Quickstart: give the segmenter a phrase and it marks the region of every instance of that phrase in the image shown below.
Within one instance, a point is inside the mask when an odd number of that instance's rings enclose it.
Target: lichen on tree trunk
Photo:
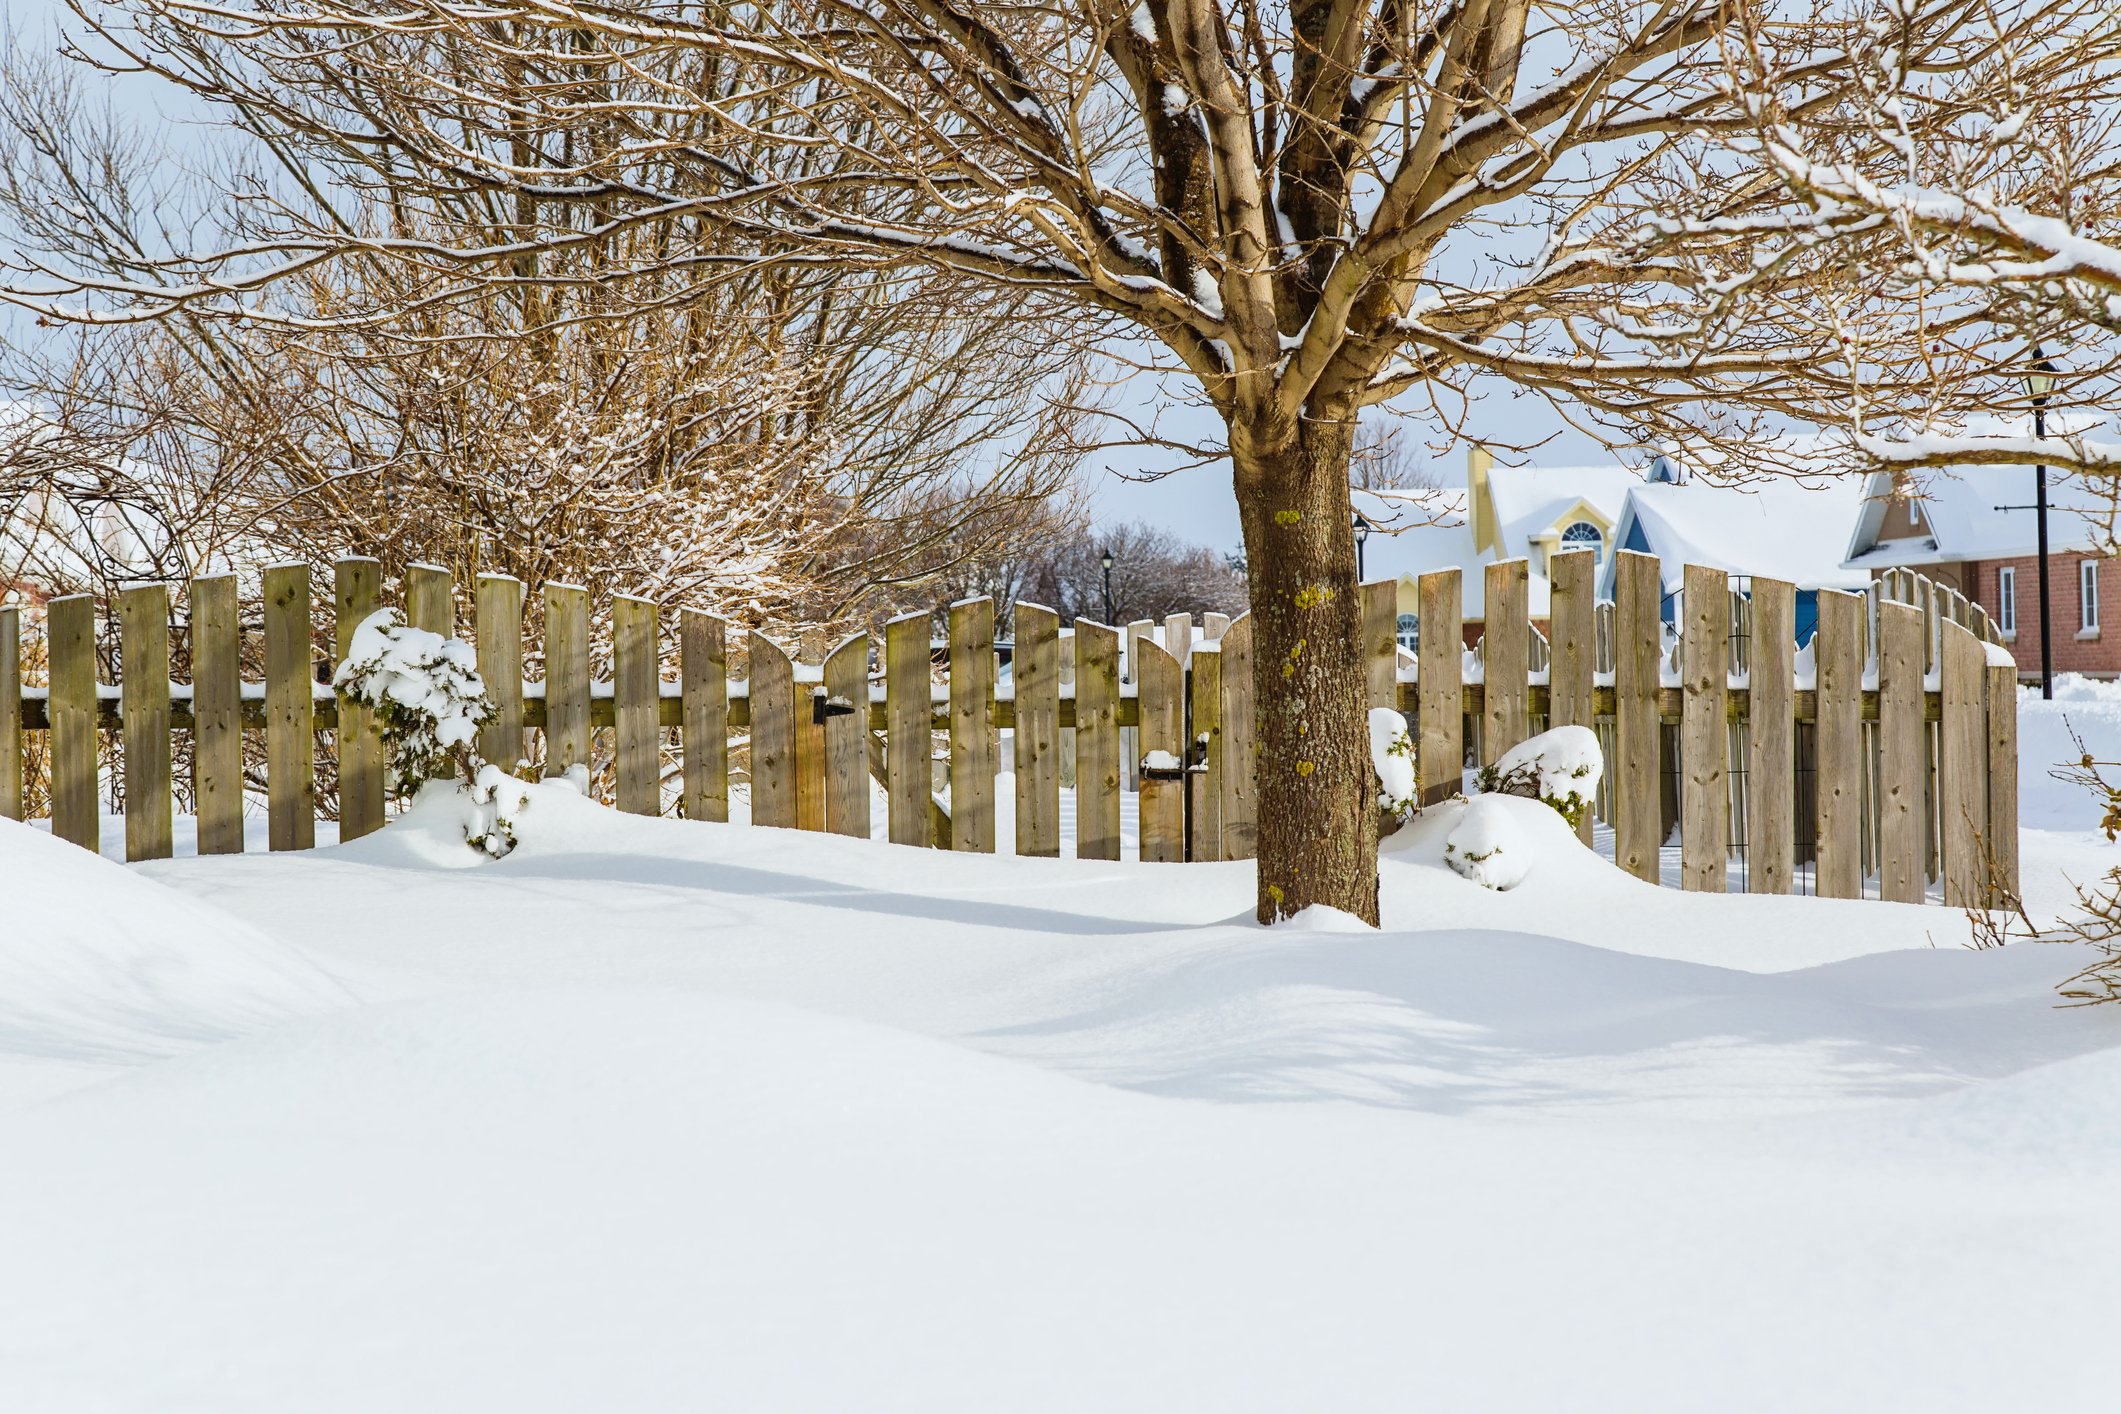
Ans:
[[[1360,659],[1360,616],[1348,476],[1353,416],[1309,421],[1278,440],[1246,436],[1233,427],[1232,449],[1246,549],[1254,628],[1258,917],[1268,924],[1320,903],[1377,924],[1377,823],[1369,752],[1364,673]]]

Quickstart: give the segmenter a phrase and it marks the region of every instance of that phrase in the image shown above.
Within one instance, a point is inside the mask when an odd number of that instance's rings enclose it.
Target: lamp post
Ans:
[[[1364,562],[1365,545],[1371,529],[1370,523],[1357,511],[1352,518],[1352,524],[1356,553],[1359,584],[1365,577]]]
[[[1113,623],[1114,611],[1111,576],[1114,563],[1114,554],[1107,548],[1101,553],[1101,563],[1103,575],[1103,594],[1104,622],[1109,625]]]
[[[2037,572],[2039,610],[2042,699],[2052,699],[2051,610],[2046,468],[2044,464],[2036,464]],[[2044,412],[2055,383],[2055,367],[2044,355],[2044,348],[2036,345],[2034,352],[2037,362],[2024,381],[2033,405],[2035,440],[2045,440]]]

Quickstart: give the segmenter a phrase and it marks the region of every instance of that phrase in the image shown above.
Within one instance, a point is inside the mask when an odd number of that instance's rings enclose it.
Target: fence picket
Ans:
[[[94,851],[100,846],[100,817],[98,797],[97,665],[93,598],[84,594],[50,600],[46,619],[48,660],[52,831],[55,836]]]
[[[589,764],[591,750],[589,604],[588,590],[575,586],[548,582],[543,589],[545,605],[545,774],[549,777],[565,775],[571,766]]]
[[[1580,550],[1556,554],[1548,561],[1551,584],[1548,728],[1574,724],[1595,729],[1594,689],[1596,660],[1596,611],[1595,580],[1598,558],[1596,551]],[[1579,838],[1588,845],[1592,840],[1593,821],[1589,810],[1579,824]]]
[[[1367,705],[1372,708],[1397,708],[1397,583],[1391,579],[1361,584],[1360,591],[1361,656],[1364,664]]]
[[[1012,735],[1015,788],[1015,851],[1019,856],[1058,857],[1060,844],[1059,803],[1059,661],[1058,614],[1041,606],[1019,602],[1014,611],[1014,648],[1012,662],[1014,722]]]
[[[310,571],[306,563],[269,566],[264,573],[268,816],[269,848],[275,851],[313,848],[315,822],[315,743],[312,671]]]
[[[2018,788],[2017,669],[2008,661],[1986,667],[1985,720],[1987,771],[1987,805],[1993,876],[1988,882],[1988,905],[1994,907],[2012,906],[2020,899],[2020,868]]]
[[[414,627],[446,637],[453,637],[455,633],[454,584],[451,571],[445,567],[431,564],[414,564],[407,567],[404,586],[407,622]]]
[[[1483,697],[1481,764],[1490,764],[1529,735],[1527,659],[1529,644],[1528,595],[1528,561],[1518,559],[1488,563],[1485,570],[1484,628],[1482,641]]]
[[[613,601],[615,802],[621,812],[645,815],[661,814],[660,700],[658,610],[654,601],[620,594]]]
[[[1866,596],[1822,590],[1818,596],[1818,621],[1813,642],[1815,689],[1815,793],[1816,797],[1814,893],[1825,898],[1857,898],[1862,896],[1862,779],[1865,766],[1861,717],[1862,683],[1868,634]]]
[[[887,709],[887,820],[889,839],[894,843],[926,847],[933,842],[932,804],[930,615],[919,612],[890,620],[886,627],[885,658]]]
[[[1661,589],[1658,560],[1651,556],[1625,551],[1616,555],[1614,628],[1616,759],[1625,766],[1616,772],[1613,792],[1616,864],[1627,872],[1653,883],[1660,881],[1660,850],[1663,837],[1659,761],[1661,723],[1658,708],[1662,651]]]
[[[871,794],[867,755],[869,703],[868,680],[870,641],[864,633],[845,639],[827,656],[822,673],[825,691],[824,754],[825,767],[824,826],[829,832],[867,839],[871,832]]]
[[[1917,606],[1882,602],[1878,608],[1880,680],[1879,732],[1880,736],[1879,799],[1881,855],[1879,868],[1881,897],[1891,901],[1918,903],[1924,899],[1924,803],[1927,763],[1923,684],[1925,651],[1923,611]]]
[[[1681,887],[1695,891],[1724,892],[1728,851],[1728,621],[1727,582],[1724,570],[1687,564],[1684,571],[1682,647],[1682,778]]]
[[[822,665],[825,654],[822,630],[810,629],[800,635],[794,658],[800,673],[792,697],[793,769],[796,799],[796,828],[820,833],[826,830],[826,733],[821,696],[824,690]]]
[[[1118,629],[1078,618],[1073,626],[1076,651],[1075,727],[1077,796],[1076,851],[1080,859],[1118,860],[1121,854],[1120,793],[1122,780],[1119,717],[1120,638]]]
[[[1794,616],[1796,587],[1786,582],[1756,576],[1752,581],[1748,708],[1750,748],[1747,764],[1747,890],[1756,893],[1788,894],[1794,882],[1795,838],[1793,805],[1795,789]]]
[[[995,850],[995,778],[999,752],[994,700],[996,673],[993,600],[983,596],[952,604],[949,615],[949,730],[952,848],[959,851],[991,853]]]
[[[686,608],[681,617],[681,700],[686,819],[724,822],[728,820],[728,711],[725,620],[701,611]],[[866,729],[866,709],[861,716]]]
[[[1248,612],[1232,621],[1220,639],[1221,739],[1224,760],[1219,775],[1219,858],[1232,860],[1254,858],[1257,838],[1255,764],[1257,758],[1253,650],[1253,618]]]
[[[794,665],[788,654],[766,637],[752,632],[748,642],[751,751],[750,794],[751,816],[753,824],[792,828],[798,825],[797,782],[795,772],[795,697]]]
[[[240,630],[237,577],[228,575],[192,581],[189,596],[194,728],[193,747],[193,781],[197,823],[197,853],[204,855],[242,852],[245,844],[243,822],[245,790],[242,761],[240,683]],[[341,748],[342,838],[346,765],[342,723]]]
[[[336,733],[339,766],[340,839],[353,840],[381,828],[385,819],[385,755],[380,729],[373,711],[340,693],[337,698],[338,722]],[[381,607],[381,564],[373,558],[343,558],[334,563],[335,660],[342,662],[349,656],[352,635],[360,623]]]
[[[1987,906],[1989,870],[1986,854],[1991,833],[1987,799],[1986,654],[1978,638],[1954,619],[1940,622],[1939,669],[1941,717],[1938,758],[1942,837],[1943,902],[1948,906],[1970,908]]]
[[[168,587],[160,583],[127,587],[119,596],[125,840],[127,861],[169,858],[173,851],[173,800],[171,790],[171,703]]]
[[[1183,724],[1183,674],[1176,658],[1151,640],[1141,638],[1136,645],[1141,758],[1138,801],[1140,857],[1145,862],[1177,862],[1183,859],[1185,778],[1182,774],[1186,757]],[[1163,758],[1157,767],[1149,764]]]
[[[1462,678],[1464,653],[1460,570],[1454,568],[1422,574],[1419,579],[1419,633],[1417,651],[1418,776],[1424,805],[1433,805],[1460,792],[1464,767]]]
[[[1189,778],[1186,803],[1187,859],[1208,862],[1222,858],[1221,812],[1225,747],[1222,729],[1222,650],[1220,638],[1212,646],[1204,645],[1194,650],[1187,692],[1189,748],[1202,756],[1202,774]]]
[[[520,580],[506,575],[480,574],[476,580],[474,634],[478,669],[495,709],[492,719],[480,730],[479,751],[484,759],[512,772],[525,759],[522,624],[524,586]]]
[[[1164,623],[1166,648],[1183,668],[1189,661],[1194,639],[1192,614],[1183,612],[1176,612],[1166,616]]]
[[[24,817],[24,765],[22,731],[22,687],[19,608],[13,606],[0,607],[0,818],[20,820]]]

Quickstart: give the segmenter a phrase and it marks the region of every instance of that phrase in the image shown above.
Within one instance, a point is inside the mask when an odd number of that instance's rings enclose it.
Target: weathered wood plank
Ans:
[[[870,642],[866,634],[857,634],[836,645],[823,665],[826,711],[824,726],[824,828],[831,832],[859,838],[870,837],[872,812],[867,758],[868,682]]]
[[[1616,864],[1626,872],[1653,883],[1659,882],[1662,837],[1660,800],[1659,711],[1662,648],[1661,591],[1658,560],[1651,556],[1625,551],[1617,553],[1615,564],[1615,760],[1608,764],[1615,821]]]
[[[1397,611],[1397,583],[1391,579],[1362,583],[1360,608],[1361,656],[1364,666],[1367,705],[1372,708],[1391,708],[1396,706],[1397,648],[1396,633]]]
[[[658,711],[660,692],[658,609],[654,601],[620,594],[613,599],[613,618],[616,805],[621,812],[657,816],[661,810],[661,759]]]
[[[954,603],[949,610],[950,783],[953,850],[992,853],[995,848],[995,782],[999,753],[994,707],[996,664],[994,648],[994,612],[992,600],[983,596]]]
[[[749,703],[752,715],[750,793],[752,824],[792,828],[798,824],[797,783],[795,773],[795,689],[793,661],[779,646],[758,633],[749,635]]]
[[[173,851],[173,822],[169,619],[170,603],[167,584],[148,584],[125,588],[119,600],[126,855],[128,861],[169,858]]]
[[[1176,658],[1149,639],[1137,640],[1138,690],[1141,717],[1138,816],[1141,859],[1146,862],[1182,862],[1184,846],[1184,778],[1182,774],[1186,757],[1183,721],[1183,674]]]
[[[1223,775],[1226,766],[1222,722],[1223,689],[1221,644],[1219,639],[1213,647],[1197,647],[1194,651],[1187,689],[1190,720],[1190,749],[1201,753],[1203,773],[1189,778],[1187,808],[1188,858],[1199,862],[1221,859]]]
[[[24,814],[24,764],[22,730],[22,686],[19,609],[14,606],[0,607],[0,818],[20,820]]]
[[[1218,641],[1227,631],[1232,620],[1231,616],[1210,610],[1202,615],[1202,638],[1207,641]]]
[[[340,805],[340,839],[353,840],[381,828],[385,821],[387,763],[380,728],[373,710],[338,692],[334,730],[338,757]],[[382,569],[379,560],[364,558],[343,558],[334,563],[334,656],[341,663],[349,656],[353,632],[381,606]]]
[[[1257,758],[1253,631],[1253,617],[1248,613],[1234,619],[1221,637],[1220,668],[1222,698],[1221,713],[1222,768],[1219,773],[1221,845],[1219,858],[1230,860],[1254,858],[1257,840],[1255,763]]]
[[[1049,608],[1020,602],[1015,608],[1012,671],[1014,713],[1012,735],[1015,788],[1015,852],[1021,857],[1057,857],[1060,851],[1059,782],[1060,743],[1058,615]]]
[[[493,718],[480,730],[479,751],[484,759],[513,772],[525,759],[523,643],[522,623],[524,587],[521,581],[511,576],[481,573],[476,580],[474,633],[478,669],[495,709]]]
[[[55,836],[94,851],[99,848],[97,667],[94,600],[85,594],[52,599],[48,604],[46,623],[48,655],[52,832]]]
[[[1821,590],[1818,597],[1818,624],[1812,644],[1815,674],[1815,767],[1816,795],[1814,893],[1827,898],[1862,897],[1862,781],[1864,748],[1862,726],[1862,679],[1866,653],[1866,602],[1863,595]]]
[[[1528,651],[1529,647],[1528,561],[1516,559],[1489,563],[1486,568],[1482,664],[1485,692],[1482,719],[1481,762],[1489,765],[1529,735]]]
[[[1748,704],[1750,730],[1747,806],[1748,891],[1756,893],[1788,894],[1793,886],[1795,861],[1795,586],[1784,581],[1755,577],[1751,580],[1751,626]]]
[[[1165,616],[1165,647],[1179,663],[1182,668],[1186,665],[1194,642],[1194,628],[1192,616],[1189,612],[1177,612]]]
[[[1120,792],[1122,783],[1119,722],[1120,691],[1119,684],[1120,645],[1118,629],[1077,618],[1074,627],[1076,674],[1073,729],[1076,745],[1077,797],[1076,841],[1078,858],[1116,860],[1121,855]]]
[[[794,699],[793,732],[793,768],[796,797],[796,827],[805,831],[824,832],[826,828],[826,749],[822,671],[825,648],[822,629],[812,627],[800,633],[794,658],[798,675]]]
[[[1595,729],[1594,689],[1596,660],[1596,576],[1598,557],[1596,551],[1584,550],[1556,554],[1548,563],[1551,583],[1549,691],[1548,728],[1574,724]],[[1592,839],[1593,819],[1587,810],[1579,826],[1579,836],[1587,845]]]
[[[728,748],[729,712],[726,660],[727,625],[723,618],[688,608],[681,615],[681,725],[684,760],[685,797],[684,810],[687,819],[726,822],[728,818]]]
[[[241,744],[240,657],[241,639],[237,577],[227,575],[192,581],[189,593],[192,688],[194,797],[197,811],[197,851],[202,855],[243,852],[245,792]],[[344,809],[344,745],[341,741],[342,833]]]
[[[269,566],[264,573],[265,677],[269,848],[275,851],[313,848],[315,837],[315,734],[312,667],[310,570],[304,563]]]
[[[1988,748],[1986,716],[1986,653],[1978,637],[1948,616],[1939,622],[1938,656],[1942,714],[1938,758],[1941,824],[1943,902],[1950,907],[1972,908],[1987,907],[1990,871],[1987,854],[1993,830],[1988,817]]]
[[[1419,634],[1417,651],[1418,703],[1418,772],[1424,805],[1433,805],[1460,792],[1463,772],[1463,643],[1461,571],[1448,568],[1419,576]]]
[[[1143,619],[1131,622],[1125,628],[1126,644],[1121,666],[1121,682],[1138,688],[1140,679],[1138,645],[1144,641],[1153,641],[1156,627],[1155,621]],[[1130,723],[1123,721],[1120,742],[1123,789],[1131,793],[1138,789],[1138,765],[1141,754],[1138,721]]]
[[[894,843],[927,847],[933,842],[932,805],[933,800],[931,726],[932,704],[929,614],[919,613],[892,619],[886,626],[885,659],[887,710],[887,819],[889,838]]]
[[[1880,655],[1880,766],[1879,785],[1881,897],[1891,901],[1921,903],[1927,890],[1923,872],[1925,784],[1927,769],[1926,735],[1923,722],[1924,616],[1920,607],[1883,602],[1878,607]]]
[[[454,585],[451,571],[446,567],[429,564],[408,565],[405,576],[406,618],[411,626],[446,637],[453,637],[455,633]]]
[[[574,765],[587,766],[591,756],[589,591],[574,585],[550,583],[543,588],[545,607],[545,670],[544,693],[545,774],[549,777],[563,776]]]
[[[1987,667],[1984,726],[1986,738],[1989,848],[1994,867],[1988,902],[1991,907],[2013,906],[2021,897],[2019,837],[2018,782],[2017,672],[2014,665],[2007,663]]]
[[[1727,884],[1729,770],[1728,711],[1729,605],[1726,573],[1719,568],[1687,565],[1684,579],[1681,670],[1684,704],[1681,728],[1682,801],[1681,840],[1681,888],[1693,891],[1724,892]]]

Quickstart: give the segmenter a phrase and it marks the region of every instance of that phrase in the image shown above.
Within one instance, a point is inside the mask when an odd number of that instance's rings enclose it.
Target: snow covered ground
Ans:
[[[309,853],[112,866],[0,821],[0,1409],[41,1411],[1110,1410],[2095,1410],[2111,1405],[2101,1360],[2121,1282],[2121,1009],[2057,1010],[2053,987],[2084,955],[2057,944],[1970,951],[1965,916],[1939,907],[1684,895],[1619,876],[1537,803],[1504,800],[1539,859],[1512,892],[1480,890],[1441,861],[1454,812],[1433,812],[1388,842],[1381,933],[1327,914],[1271,933],[1249,923],[1250,868],[968,858],[774,830],[630,819],[542,788],[515,855],[487,865],[413,816],[362,842]],[[2057,710],[2027,704],[2026,843],[2029,903],[2052,917],[2068,889],[2121,856],[2089,829],[2096,813],[2033,765],[2068,750],[2062,712],[2105,754],[2121,754],[2121,693],[2072,685]]]

